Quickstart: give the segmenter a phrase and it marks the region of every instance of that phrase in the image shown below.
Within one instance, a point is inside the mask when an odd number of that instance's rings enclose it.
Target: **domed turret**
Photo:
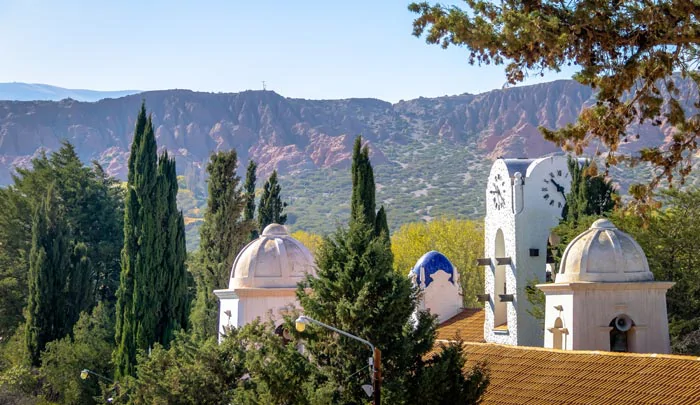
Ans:
[[[270,224],[263,231],[261,236],[245,246],[235,259],[233,264],[229,289],[254,288],[294,288],[297,284],[307,274],[315,275],[315,263],[312,255],[304,245],[289,235],[285,226],[278,224]]]
[[[637,242],[629,235],[619,230],[608,219],[599,219],[593,223],[591,227],[570,242],[563,254],[559,272],[556,277],[556,283],[587,282],[624,282],[653,281],[653,275],[650,271],[645,254]]]
[[[433,274],[441,270],[449,275],[449,282],[455,283],[454,275],[455,271],[454,267],[447,257],[441,253],[436,251],[430,251],[423,255],[417,262],[411,272],[410,277],[415,278],[415,282],[419,285],[424,281],[426,288],[433,280]],[[425,280],[421,280],[421,267],[425,276]]]

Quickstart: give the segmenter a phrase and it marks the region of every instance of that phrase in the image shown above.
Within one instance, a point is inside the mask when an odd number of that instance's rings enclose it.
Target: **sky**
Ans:
[[[0,0],[0,82],[44,83],[66,88],[100,90],[152,90],[177,88],[211,92],[232,92],[261,89],[264,80],[267,88],[287,97],[312,99],[375,98],[393,102],[415,98],[483,92],[503,87],[506,82],[503,67],[468,65],[466,49],[453,47],[445,50],[412,35],[412,22],[416,15],[407,10],[408,0],[221,0],[117,0]],[[526,84],[571,78],[572,70],[529,79]]]

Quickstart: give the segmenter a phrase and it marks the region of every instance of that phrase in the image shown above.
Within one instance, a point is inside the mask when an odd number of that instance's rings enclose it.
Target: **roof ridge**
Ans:
[[[533,351],[539,351],[569,354],[574,355],[600,355],[618,357],[658,358],[681,360],[695,362],[700,362],[700,357],[692,356],[668,354],[648,353],[611,352],[610,351],[594,350],[566,350],[529,346],[518,346],[485,342],[463,342],[463,345],[502,347],[510,350]]]

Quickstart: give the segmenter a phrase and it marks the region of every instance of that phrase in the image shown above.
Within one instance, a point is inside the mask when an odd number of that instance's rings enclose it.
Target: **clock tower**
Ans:
[[[489,175],[486,192],[485,255],[478,262],[485,267],[485,294],[479,298],[485,303],[485,316],[484,333],[486,341],[514,345],[543,346],[543,334],[541,326],[528,312],[531,306],[527,299],[526,288],[529,281],[533,284],[545,282],[548,262],[547,248],[551,230],[560,220],[570,186],[571,179],[565,154],[536,159],[499,159],[494,162]]]

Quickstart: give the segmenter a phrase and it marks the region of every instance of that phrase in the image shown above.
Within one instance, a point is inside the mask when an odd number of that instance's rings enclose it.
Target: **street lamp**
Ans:
[[[94,372],[88,369],[83,369],[80,374],[80,378],[85,381],[89,376],[89,374],[91,374],[103,379],[111,383],[114,383],[114,381],[104,376]]]
[[[370,347],[373,355],[369,360],[372,370],[372,381],[373,403],[375,405],[380,405],[381,372],[381,354],[380,350],[367,340],[361,338],[314,319],[303,315],[301,315],[296,319],[295,326],[297,331],[302,332],[306,329],[306,325],[312,324],[312,323],[323,327],[347,337],[361,342]]]

